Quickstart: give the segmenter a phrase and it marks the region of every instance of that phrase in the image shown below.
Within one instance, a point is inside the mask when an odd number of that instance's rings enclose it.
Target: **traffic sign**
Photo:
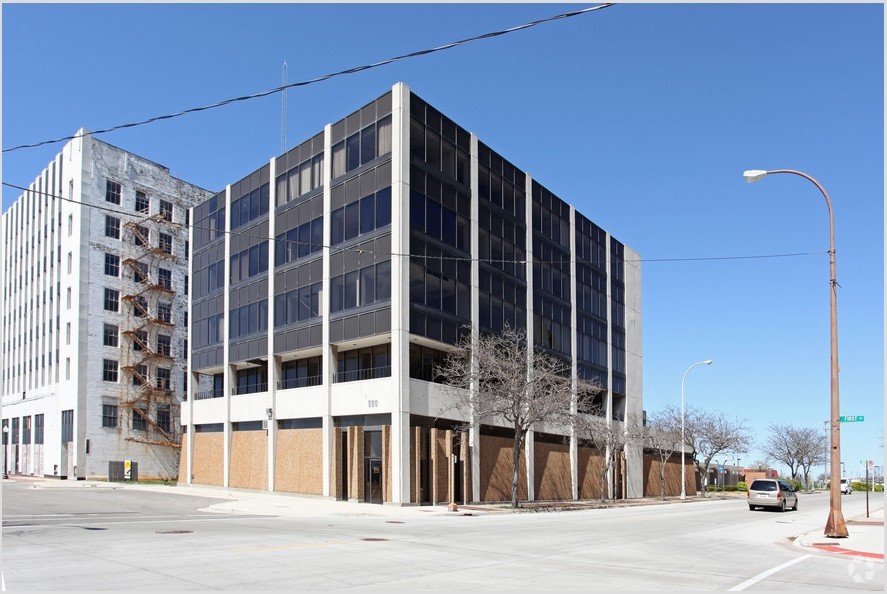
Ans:
[[[839,422],[863,422],[865,417],[861,415],[859,416],[839,416]]]

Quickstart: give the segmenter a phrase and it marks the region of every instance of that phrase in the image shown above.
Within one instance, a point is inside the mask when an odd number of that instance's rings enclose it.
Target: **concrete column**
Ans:
[[[576,209],[570,205],[570,219],[569,223],[570,235],[570,268],[571,286],[573,293],[571,300],[571,390],[572,394],[570,408],[571,415],[577,414],[578,406],[578,310],[576,235]],[[571,482],[571,496],[574,500],[578,499],[579,488],[578,483],[578,441],[574,426],[571,424],[569,429],[570,433],[569,455]]]
[[[224,310],[223,338],[223,390],[225,402],[225,417],[223,429],[224,433],[223,444],[223,486],[228,487],[229,483],[232,431],[231,422],[231,402],[232,390],[234,383],[232,379],[233,372],[229,364],[230,348],[227,329],[230,323],[230,250],[231,187],[229,183],[225,191],[225,221],[224,228],[226,232],[224,242],[224,288],[223,292]]]
[[[411,450],[410,479],[410,497],[409,502],[421,504],[421,463],[424,450],[424,445],[421,436],[422,429],[419,427],[412,427],[410,431],[411,435],[410,450]]]
[[[455,461],[452,450],[453,450],[453,430],[446,430],[445,439],[446,457],[448,482],[447,487],[447,503],[453,503],[455,500]]]
[[[526,173],[525,180],[526,246],[527,310],[526,336],[528,345],[527,354],[527,373],[531,374],[533,370],[533,350],[535,325],[534,321],[533,276],[533,208],[532,177]],[[534,433],[531,429],[527,434],[524,444],[527,482],[527,494],[529,502],[535,500],[534,445]]]
[[[404,83],[396,83],[392,89],[392,132],[391,265],[391,376],[396,396],[391,415],[391,453],[392,503],[404,503],[410,500],[409,485],[410,447],[409,338],[409,258],[400,254],[409,254],[409,120],[410,90]]]
[[[268,253],[269,270],[268,274],[267,311],[268,319],[266,360],[268,388],[271,414],[265,412],[263,419],[267,419],[267,463],[268,491],[274,491],[277,429],[276,421],[277,417],[277,385],[279,374],[279,359],[274,355],[275,285],[274,263],[275,259],[276,214],[277,184],[276,159],[272,158],[269,165],[269,230]]]
[[[429,469],[430,477],[431,499],[432,505],[441,501],[442,494],[442,490],[438,480],[439,468],[442,462],[438,454],[438,449],[439,429],[433,428],[429,430],[430,436]]]
[[[527,482],[527,497],[528,501],[535,501],[535,473],[534,458],[535,442],[534,438],[535,434],[534,430],[528,431],[524,441],[524,447]]]
[[[330,487],[337,474],[331,476],[332,464],[339,465],[339,460],[330,459],[334,437],[340,440],[342,436],[334,436],[335,430],[331,410],[333,371],[332,363],[334,352],[329,343],[330,329],[328,310],[330,283],[330,223],[332,159],[331,139],[332,125],[328,123],[324,129],[323,195],[323,237],[322,288],[319,306],[322,322],[322,341],[323,349],[321,371],[323,384],[326,394],[322,419],[322,494],[328,498],[331,494]],[[336,485],[333,497],[340,487]],[[348,494],[344,493],[342,498],[347,498]],[[342,472],[348,472],[346,467]]]
[[[626,246],[624,250],[625,291],[626,359],[626,422],[641,424],[643,420],[642,329],[641,300],[641,259],[638,253]],[[627,498],[643,497],[643,449],[640,443],[631,443],[626,448],[626,470]]]
[[[606,413],[606,423],[608,427],[612,427],[613,399],[613,393],[612,389],[613,383],[612,333],[613,329],[611,308],[612,298],[611,284],[612,276],[612,252],[609,232],[605,234],[606,249],[606,301],[608,310],[607,315],[607,391],[604,403]],[[608,474],[608,496],[613,497],[615,479],[614,470],[612,467]],[[605,460],[611,460],[613,453],[609,447],[602,454],[606,456]]]
[[[470,135],[470,178],[471,198],[470,242],[472,259],[471,266],[471,318],[473,322],[471,328],[471,338],[472,346],[476,345],[478,338],[479,300],[479,266],[478,262],[479,252],[478,242],[479,238],[479,200],[479,174],[478,137],[474,134]],[[480,501],[480,458],[481,454],[479,424],[471,415],[469,432],[471,487],[471,501]],[[477,389],[476,385],[472,383],[471,387],[473,399]]]
[[[186,366],[188,382],[187,389],[187,401],[184,405],[187,409],[187,434],[183,436],[183,447],[186,457],[186,484],[192,484],[193,466],[194,431],[195,427],[194,420],[194,398],[200,387],[199,382],[195,377],[192,367],[193,357],[189,351],[186,355]],[[189,294],[187,301],[187,308],[189,324],[185,330],[189,348],[194,344],[191,329],[191,323],[194,319],[192,304],[192,299]],[[189,246],[195,246],[193,234],[194,225],[194,209],[190,207],[188,220],[192,222],[188,229],[188,238]],[[189,256],[188,261],[188,278],[192,280],[195,278],[193,268],[194,258]]]

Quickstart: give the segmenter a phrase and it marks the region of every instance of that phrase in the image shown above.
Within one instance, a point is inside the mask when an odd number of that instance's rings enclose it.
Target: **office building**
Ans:
[[[512,435],[508,427],[491,424],[464,429],[465,415],[444,411],[447,398],[433,370],[469,328],[498,333],[506,324],[526,331],[536,347],[569,360],[575,377],[598,382],[605,390],[599,401],[611,423],[642,422],[640,264],[636,253],[471,133],[400,84],[193,208],[189,399],[181,411],[185,435],[180,482],[314,495],[340,499],[404,504],[510,500]],[[598,498],[602,453],[578,443],[566,428],[530,432],[522,462],[521,499]],[[641,497],[645,486],[642,446],[633,442],[619,459],[610,486],[618,497]]]

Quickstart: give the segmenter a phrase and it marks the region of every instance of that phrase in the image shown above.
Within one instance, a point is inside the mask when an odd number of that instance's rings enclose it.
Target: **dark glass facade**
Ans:
[[[607,282],[607,237],[605,232],[596,225],[577,212],[575,218],[576,288],[575,296],[577,311],[577,351],[578,377],[604,387],[608,387],[607,321],[608,317]]]
[[[571,305],[572,299],[570,261],[570,206],[534,180],[532,184],[534,321],[534,345],[569,359],[571,355]]]
[[[231,186],[227,209],[225,191],[194,209],[193,268],[191,280],[193,369],[215,373],[226,362],[251,385],[267,385],[267,377],[255,382],[249,367],[274,355],[297,359],[279,363],[278,388],[285,389],[391,376],[391,332],[399,317],[419,343],[409,343],[408,377],[436,382],[434,367],[473,325],[482,332],[499,332],[507,326],[531,331],[534,346],[566,359],[575,358],[578,376],[625,396],[627,382],[624,246],[526,173],[410,91],[402,111],[393,112],[393,93],[386,93]],[[403,301],[404,313],[392,312],[393,276],[409,284]],[[324,323],[331,346],[330,377],[322,377]],[[392,246],[394,221],[406,236],[398,249]],[[227,259],[224,242],[226,211],[230,213]],[[397,271],[399,251],[409,258],[409,265]],[[228,340],[228,361],[222,361],[222,343]]]
[[[471,205],[469,179],[470,134],[415,95],[410,96],[410,193],[409,197],[410,227],[410,333],[453,345],[470,324],[471,241],[470,236]]]
[[[499,332],[506,326],[526,330],[527,296],[526,243],[526,199],[524,190],[527,175],[480,142],[478,148],[478,256],[479,278],[479,312],[478,325],[482,331]]]

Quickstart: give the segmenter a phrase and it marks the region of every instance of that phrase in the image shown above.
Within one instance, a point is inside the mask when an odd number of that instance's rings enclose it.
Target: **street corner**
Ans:
[[[875,563],[884,563],[884,540],[883,515],[879,518],[861,519],[852,519],[847,521],[849,536],[841,538],[829,537],[817,531],[804,534],[795,539],[795,544],[808,552],[846,557],[846,558]]]

